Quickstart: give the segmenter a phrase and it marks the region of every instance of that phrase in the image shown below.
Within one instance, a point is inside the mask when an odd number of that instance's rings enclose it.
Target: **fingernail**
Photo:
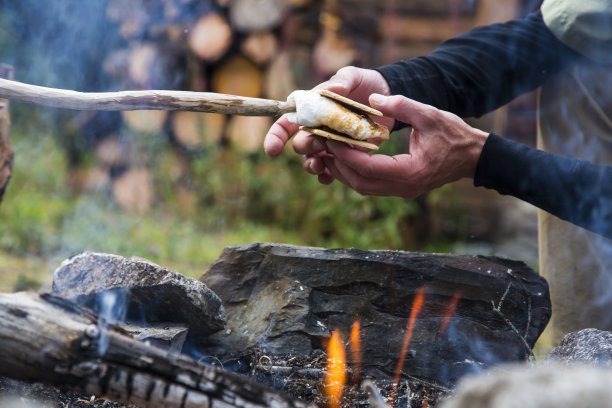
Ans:
[[[342,82],[331,82],[328,86],[329,88],[340,89],[345,89],[346,87],[346,83]]]
[[[315,162],[311,160],[309,164],[309,169],[310,169],[312,174],[320,175],[321,171],[315,167],[314,163]]]
[[[386,99],[387,98],[383,95],[376,93],[372,93],[369,98],[371,102],[377,105],[381,105],[385,103]]]

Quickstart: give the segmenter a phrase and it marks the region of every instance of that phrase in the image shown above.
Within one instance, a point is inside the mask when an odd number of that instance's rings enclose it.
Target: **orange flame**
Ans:
[[[393,406],[394,401],[405,358],[412,335],[414,327],[415,321],[423,306],[425,294],[425,287],[420,287],[414,299],[404,338],[400,355],[396,369],[391,394],[391,406]]]
[[[343,388],[346,382],[346,359],[344,346],[343,346],[338,329],[335,329],[331,336],[328,347],[328,359],[324,387],[325,393],[328,398],[328,406],[331,408],[335,408],[339,407],[343,392]]]
[[[443,335],[451,319],[454,314],[459,301],[461,296],[461,291],[454,292],[455,293],[450,301],[445,313],[443,322],[442,323],[439,334]]]
[[[353,383],[358,385],[360,375],[362,352],[361,348],[360,329],[360,324],[359,320],[355,320],[351,328],[350,341],[351,354],[353,363]]]

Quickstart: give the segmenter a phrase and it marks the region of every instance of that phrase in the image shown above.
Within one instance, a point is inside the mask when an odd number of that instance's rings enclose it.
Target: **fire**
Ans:
[[[391,407],[394,401],[405,358],[412,335],[416,319],[422,308],[424,302],[425,292],[425,287],[420,287],[414,299],[404,338],[400,355],[396,369],[391,394]]]
[[[345,350],[341,340],[340,334],[338,329],[335,329],[331,336],[328,347],[328,359],[325,380],[325,385],[324,389],[325,393],[328,398],[328,406],[331,408],[335,408],[339,407],[343,392],[343,388],[346,383],[346,359]]]
[[[445,331],[451,319],[455,312],[458,303],[461,296],[461,292],[457,291],[453,296],[448,305],[444,317],[444,319],[440,328],[440,335],[444,334]]]
[[[360,329],[360,324],[359,320],[355,320],[353,324],[351,329],[350,340],[350,347],[353,364],[353,383],[358,385],[360,375],[362,352],[361,348]]]

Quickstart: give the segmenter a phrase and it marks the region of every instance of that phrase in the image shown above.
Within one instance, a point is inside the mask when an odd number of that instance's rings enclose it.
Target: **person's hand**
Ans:
[[[333,177],[363,195],[396,196],[407,198],[412,198],[450,182],[466,177],[473,177],[479,157],[488,134],[478,129],[473,128],[455,115],[401,96],[388,97],[376,94],[369,97],[371,105],[388,116],[412,125],[413,129],[410,136],[409,153],[390,156],[379,154],[372,155],[339,142],[328,141],[327,145],[332,154],[323,157],[326,168]]]
[[[319,176],[319,181],[325,184],[332,183],[333,177],[325,166],[322,157],[327,155],[326,150],[327,148],[323,139],[306,132],[298,131],[299,125],[290,122],[283,116],[275,122],[269,130],[264,141],[264,150],[269,156],[274,157],[279,155],[290,138],[295,134],[293,141],[293,147],[296,152],[303,155],[303,166],[308,172]],[[390,89],[384,77],[377,71],[352,67],[344,67],[327,81],[318,85],[313,89],[326,89],[364,104],[368,104],[368,98],[373,93],[389,95]],[[380,122],[389,128],[393,128],[394,120],[387,118],[383,118]]]

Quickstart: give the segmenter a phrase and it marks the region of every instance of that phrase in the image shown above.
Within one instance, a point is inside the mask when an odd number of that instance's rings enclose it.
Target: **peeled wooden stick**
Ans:
[[[205,112],[249,116],[275,116],[294,111],[296,103],[207,92],[154,90],[89,93],[37,86],[14,81],[0,79],[0,98],[5,98],[17,101],[61,108],[81,110],[107,110],[111,111],[132,110],[160,110]]]

